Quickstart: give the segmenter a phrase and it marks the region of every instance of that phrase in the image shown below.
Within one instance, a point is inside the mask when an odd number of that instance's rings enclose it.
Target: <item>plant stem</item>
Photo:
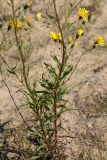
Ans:
[[[15,13],[14,4],[14,0],[12,0],[12,7],[13,17],[14,29],[15,37],[17,45],[21,59],[22,63],[23,71],[24,80],[27,88],[29,92],[31,92],[30,88],[28,84],[26,72],[25,62],[24,58],[20,45],[20,41],[18,40],[17,29],[16,22]]]
[[[60,32],[61,34],[62,39],[61,43],[62,47],[62,53],[63,51],[62,55],[62,59],[61,66],[60,68],[58,77],[54,93],[54,103],[53,108],[55,115],[54,128],[55,126],[55,147],[57,144],[57,91],[59,87],[60,83],[61,76],[63,71],[65,60],[66,52],[66,48],[65,44],[62,30],[58,14],[56,4],[56,0],[53,0],[54,9],[56,17],[57,24]]]
[[[14,4],[14,0],[11,0],[12,4],[13,19],[14,25],[14,29],[15,37],[17,45],[20,55],[22,63],[22,65],[23,69],[22,67],[24,79],[26,87],[29,92],[29,93],[34,105],[35,105],[35,98],[32,94],[32,92],[29,86],[26,73],[26,67],[24,58],[20,44],[20,40],[19,42],[17,32],[17,27],[15,21],[16,23],[15,15]],[[49,147],[47,139],[43,125],[43,123],[40,115],[38,111],[37,116],[40,123],[41,130],[44,138],[44,140],[49,150]]]

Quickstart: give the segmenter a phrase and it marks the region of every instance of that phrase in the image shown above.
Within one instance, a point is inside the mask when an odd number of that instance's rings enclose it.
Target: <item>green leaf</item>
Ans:
[[[69,30],[71,29],[72,23],[66,23],[65,26],[66,29]]]
[[[65,79],[73,69],[73,66],[71,65],[70,64],[64,72],[61,78],[61,80]]]
[[[69,22],[65,24],[65,29],[70,33],[71,36],[71,33],[73,33],[72,29],[72,25],[76,23],[77,21],[78,20],[74,21],[71,23],[69,23]],[[69,31],[70,31],[71,32],[69,32]]]
[[[7,3],[9,7],[10,6],[11,8],[11,4],[8,2]]]
[[[7,70],[10,74],[14,74],[16,73],[12,70],[7,69]]]
[[[60,61],[58,59],[55,55],[51,55],[53,59],[57,64],[58,69],[60,69],[61,65]]]
[[[57,74],[55,68],[52,67],[52,65],[45,63],[44,64],[45,66],[48,71],[55,80],[57,76]]]
[[[49,79],[42,78],[42,81],[41,79],[40,84],[43,88],[51,90],[54,89],[55,85],[55,83],[51,81],[47,80]]]
[[[60,95],[64,95],[65,93],[65,89],[66,88],[62,87],[60,89]]]

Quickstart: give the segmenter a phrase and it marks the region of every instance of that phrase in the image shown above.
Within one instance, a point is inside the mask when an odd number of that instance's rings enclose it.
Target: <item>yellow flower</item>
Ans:
[[[68,42],[68,43],[72,43],[73,41],[72,37],[70,36],[69,35]]]
[[[56,41],[58,38],[56,33],[54,32],[50,32],[50,37],[51,39]]]
[[[74,0],[70,0],[71,8],[74,3]]]
[[[22,27],[22,22],[19,20],[18,19],[15,23],[15,26],[17,29],[21,29]],[[8,26],[8,30],[14,29],[14,21],[12,20],[10,20]]]
[[[36,20],[39,21],[41,19],[42,15],[41,13],[37,13],[35,17]]]
[[[102,46],[104,46],[104,41],[103,37],[99,35],[96,40],[95,44]]]
[[[16,27],[17,29],[21,29],[22,27],[22,22],[19,20],[17,20],[16,23]]]
[[[73,44],[73,47],[77,47],[78,43],[76,40]]]
[[[10,20],[8,26],[8,30],[14,29],[14,21],[12,20]]]
[[[61,33],[58,33],[57,36],[57,40],[61,41],[62,39]]]
[[[51,32],[50,33],[50,38],[55,41],[58,41],[56,40],[61,41],[62,39],[61,33]]]
[[[71,44],[71,48],[76,47],[78,44],[78,42],[74,40],[73,40],[71,36],[69,36],[68,41],[69,44]]]
[[[82,36],[84,33],[85,32],[81,29],[78,29],[77,32],[77,36]]]
[[[26,18],[26,24],[29,26],[33,25],[32,24],[32,18]]]
[[[83,8],[79,8],[78,12],[78,16],[81,18],[86,22],[88,21],[88,15],[89,11],[87,9]]]
[[[29,2],[24,5],[24,10],[25,10],[31,7],[31,3]]]

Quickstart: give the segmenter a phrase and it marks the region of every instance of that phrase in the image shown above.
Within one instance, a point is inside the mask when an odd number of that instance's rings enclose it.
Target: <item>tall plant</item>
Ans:
[[[29,67],[26,62],[25,52],[23,49],[23,42],[20,38],[19,34],[22,29],[22,19],[21,14],[17,15],[17,11],[22,7],[16,8],[15,9],[14,0],[10,0],[9,6],[11,7],[12,11],[12,19],[9,21],[8,30],[13,30],[14,32],[16,44],[20,56],[21,62],[21,74],[22,78],[21,79],[18,77],[16,72],[12,69],[8,65],[10,73],[15,74],[18,79],[22,84],[24,89],[21,90],[26,99],[26,104],[34,113],[36,122],[33,131],[27,123],[28,130],[29,128],[33,132],[33,136],[30,140],[34,141],[35,147],[35,151],[33,155],[34,159],[42,160],[55,159],[53,160],[67,159],[63,152],[62,154],[63,148],[63,141],[58,140],[61,133],[62,128],[61,117],[68,109],[66,103],[68,102],[64,98],[66,94],[67,79],[71,77],[74,72],[80,60],[83,55],[87,50],[83,53],[76,65],[73,68],[73,65],[69,63],[70,56],[73,50],[78,44],[78,39],[85,34],[84,27],[86,23],[90,20],[91,14],[86,8],[79,8],[77,16],[77,20],[72,23],[68,21],[71,14],[83,0],[79,1],[76,5],[74,2],[70,1],[70,9],[65,17],[64,23],[62,22],[60,14],[60,10],[58,10],[56,0],[52,0],[54,16],[54,18],[58,32],[57,33],[54,31],[50,32],[50,37],[55,43],[59,43],[61,47],[61,55],[60,59],[55,55],[51,55],[52,59],[55,63],[55,65],[48,63],[44,63],[46,72],[43,73],[41,78],[39,81],[40,87],[39,91],[35,86],[30,84],[28,73]],[[89,51],[97,46],[104,46],[104,41],[102,37],[98,36],[92,46],[88,51]],[[26,9],[30,7],[30,3],[26,3],[23,9]],[[40,20],[38,19],[41,18],[41,14],[39,12],[36,16],[36,20]],[[31,25],[31,20],[30,19],[26,20],[28,25]],[[78,24],[74,32],[73,31],[73,25]],[[2,58],[7,65],[6,61]]]

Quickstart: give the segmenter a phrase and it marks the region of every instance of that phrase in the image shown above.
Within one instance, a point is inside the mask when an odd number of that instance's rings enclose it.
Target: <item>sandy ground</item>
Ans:
[[[101,134],[106,133],[107,125],[106,126],[107,118],[107,107],[103,108],[103,104],[100,105],[101,108],[98,107],[93,100],[92,95],[96,96],[97,95],[101,95],[102,97],[106,97],[107,91],[107,47],[99,47],[90,52],[86,53],[82,58],[75,72],[72,76],[68,83],[69,84],[68,89],[67,99],[69,100],[69,107],[73,110],[65,115],[64,120],[65,118],[67,123],[66,127],[70,128],[70,134],[74,134],[74,133],[82,135],[86,135],[86,126],[85,124],[87,120],[88,127],[93,130],[93,125],[97,133]],[[30,63],[35,65],[32,70],[31,75],[38,80],[41,75],[43,68],[43,63],[48,62],[52,63],[52,59],[49,55],[56,54],[60,55],[59,45],[54,43],[49,40],[49,32],[55,28],[49,26],[49,27],[45,24],[44,19],[39,22],[33,22],[33,28],[30,35],[31,39],[31,50]],[[92,44],[94,39],[95,39],[96,35],[101,34],[107,40],[107,26],[106,22],[107,18],[107,0],[102,0],[100,6],[94,6],[96,13],[93,17],[92,22],[93,23],[86,26],[86,33],[84,37],[80,43],[85,42],[87,47],[89,43]],[[15,126],[21,123],[21,119],[9,95],[8,91],[6,87],[2,81],[2,77],[0,74],[0,122],[5,122],[11,119],[12,123],[12,126]],[[19,103],[22,99],[20,94],[15,92],[18,90],[18,83],[15,77],[7,73],[5,66],[3,66],[3,73],[5,73],[4,77],[13,95],[16,102],[20,108],[20,103]],[[16,48],[12,46],[8,48],[8,45],[6,50],[4,54],[1,50],[0,52],[11,65],[13,66],[20,61]],[[73,65],[77,63],[83,51],[82,47],[78,46],[73,52],[70,60]],[[32,13],[40,11],[44,13],[43,8],[42,2],[37,6],[35,1],[34,5],[32,8]],[[24,118],[28,118],[29,113],[29,109],[21,109]],[[9,14],[4,14],[5,4],[1,4],[4,5],[0,11],[0,14],[6,18]],[[92,0],[87,0],[86,2],[89,8]],[[79,108],[79,112],[72,109]],[[0,58],[0,64],[2,64],[2,60]],[[98,106],[101,103],[97,101]],[[11,32],[9,39],[11,40]],[[84,108],[85,113],[82,112]],[[95,110],[93,108],[96,106]]]

